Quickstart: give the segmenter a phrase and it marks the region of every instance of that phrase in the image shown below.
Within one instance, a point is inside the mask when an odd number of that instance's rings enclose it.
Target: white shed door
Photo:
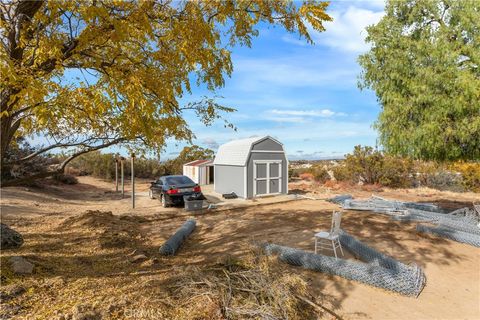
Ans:
[[[282,178],[281,161],[274,161],[254,160],[254,171],[253,192],[254,196],[258,196],[281,193]]]

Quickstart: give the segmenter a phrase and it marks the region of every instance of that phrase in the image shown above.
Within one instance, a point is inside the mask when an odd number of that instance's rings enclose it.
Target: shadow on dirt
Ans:
[[[254,244],[266,241],[310,251],[314,248],[314,232],[322,230],[329,230],[331,222],[331,210],[314,209],[318,202],[312,202],[312,209],[283,210],[276,206],[265,206],[200,214],[195,215],[198,227],[182,246],[177,256],[162,258],[157,251],[160,245],[174,233],[192,213],[181,214],[177,212],[147,217],[114,215],[110,212],[88,211],[78,216],[65,219],[59,226],[47,232],[25,234],[25,245],[14,255],[23,255],[36,264],[36,272],[31,278],[51,278],[60,276],[66,279],[123,277],[141,272],[142,276],[155,276],[161,274],[163,278],[173,276],[175,268],[188,266],[207,267],[228,256],[241,257],[251,251]],[[404,263],[415,263],[423,268],[429,263],[444,265],[460,262],[467,257],[452,251],[452,241],[418,234],[415,229],[416,224],[393,221],[383,215],[366,212],[345,211],[342,220],[342,228],[366,244]],[[352,289],[352,283],[342,278],[318,273],[285,265],[285,270],[302,276],[309,284],[309,288],[316,294],[318,302],[332,306],[333,310],[339,310]],[[133,263],[134,250],[145,255],[145,261]],[[324,291],[327,286],[335,288],[335,295],[327,295]],[[445,201],[448,205],[461,207],[463,203]],[[166,280],[153,278],[158,284]],[[353,259],[352,254],[346,253],[346,258]],[[1,254],[11,254],[7,251]]]

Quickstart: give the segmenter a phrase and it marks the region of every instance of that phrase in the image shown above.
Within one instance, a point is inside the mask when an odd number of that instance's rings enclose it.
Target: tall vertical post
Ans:
[[[135,155],[133,152],[131,155],[131,180],[132,198],[132,208],[135,208],[135,180],[134,167]]]
[[[125,158],[123,157],[120,158],[121,168],[121,182],[122,196],[122,200],[124,197],[124,162]]]
[[[118,158],[119,157],[115,156],[115,182],[116,192],[118,192]]]

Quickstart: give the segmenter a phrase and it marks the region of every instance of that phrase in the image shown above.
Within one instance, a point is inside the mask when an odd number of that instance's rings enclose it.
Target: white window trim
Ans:
[[[282,172],[282,160],[253,160],[253,197],[259,197],[273,195],[282,194],[282,179],[283,181]],[[266,164],[266,178],[257,178],[257,164]],[[267,181],[266,186],[266,194],[257,195],[257,181]],[[270,193],[270,179],[278,179],[279,183],[279,191],[275,193]],[[279,168],[279,176],[274,177],[270,177],[270,164],[278,164]]]

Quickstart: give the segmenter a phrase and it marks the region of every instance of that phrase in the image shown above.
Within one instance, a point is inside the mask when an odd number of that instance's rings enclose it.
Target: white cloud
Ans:
[[[283,123],[287,122],[288,123],[304,123],[308,121],[305,118],[301,117],[282,117],[270,116],[266,116],[265,119],[266,120]]]
[[[297,37],[295,37],[289,34],[285,34],[287,35],[282,36],[282,40],[285,42],[301,46],[305,46],[309,45],[305,39]]]
[[[219,146],[219,143],[214,139],[209,137],[202,139],[202,144],[206,145],[208,148],[216,150]]]
[[[358,72],[355,65],[346,65],[341,61],[324,61],[312,55],[313,51],[305,56],[295,56],[284,58],[236,59],[235,64],[234,85],[237,90],[241,90],[247,92],[258,91],[264,88],[277,88],[284,87],[288,88],[307,87],[319,87],[323,86],[334,87],[345,87],[355,85]]]
[[[354,0],[353,3],[355,3],[355,6],[358,7],[374,9],[376,11],[383,11],[385,7],[385,0]]]
[[[330,117],[336,115],[347,115],[344,113],[337,113],[333,111],[328,109],[314,110],[283,110],[273,109],[269,111],[274,114],[282,115],[297,116],[301,116],[322,117]]]
[[[238,139],[244,137],[261,136],[268,135],[278,137],[280,141],[290,142],[297,144],[308,136],[308,142],[314,143],[315,141],[322,140],[332,141],[334,139],[348,138],[354,136],[358,138],[376,138],[376,132],[371,128],[370,123],[347,121],[351,119],[343,119],[340,122],[330,118],[320,118],[315,123],[315,130],[311,130],[306,133],[304,119],[293,118],[293,120],[287,121],[293,117],[278,117],[278,120],[283,120],[286,124],[281,126],[247,127],[240,126],[237,131],[235,131],[219,127],[210,127],[200,128],[196,131],[197,139],[202,140],[213,136],[217,137],[220,144],[232,139]]]
[[[266,111],[264,119],[270,121],[282,123],[305,123],[312,122],[316,118],[329,118],[335,116],[345,116],[346,114],[342,112],[335,112],[329,109],[309,110],[288,110],[272,109]]]
[[[372,7],[372,9],[362,8],[358,7],[362,2],[356,4],[356,6],[350,6],[345,10],[334,10],[329,12],[334,21],[324,23],[326,30],[325,32],[317,32],[310,28],[310,31],[316,44],[321,45],[325,45],[335,49],[339,49],[343,51],[358,53],[368,51],[369,45],[364,41],[367,34],[365,28],[370,25],[375,24],[382,18],[384,14],[383,9],[383,2],[377,2],[377,8],[382,7],[381,11]]]

